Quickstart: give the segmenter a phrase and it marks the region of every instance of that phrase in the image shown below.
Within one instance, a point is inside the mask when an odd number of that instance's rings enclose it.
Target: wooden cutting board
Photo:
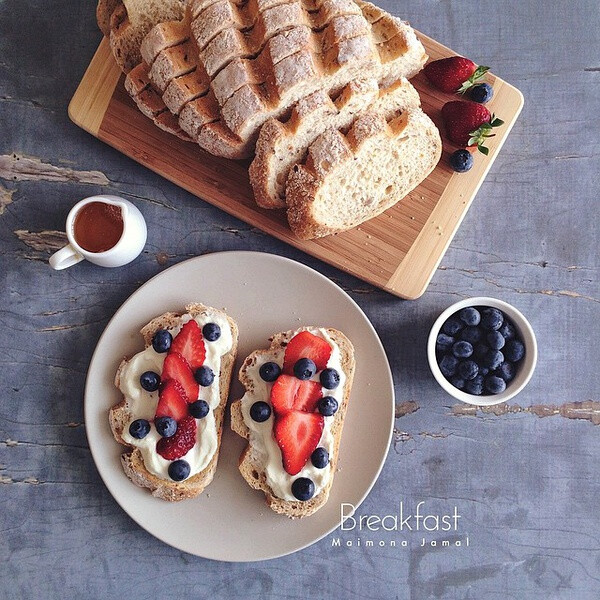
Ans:
[[[445,140],[443,156],[439,164],[426,180],[394,207],[351,231],[313,241],[302,241],[291,235],[283,212],[260,209],[254,203],[247,170],[248,162],[226,160],[209,155],[197,146],[162,131],[140,113],[125,91],[120,71],[113,59],[108,43],[103,39],[69,106],[69,114],[73,122],[118,150],[197,196],[250,224],[338,268],[402,298],[415,299],[422,295],[523,106],[523,96],[517,89],[491,74],[486,79],[494,87],[494,96],[488,107],[506,122],[489,141],[490,156],[476,155],[474,167],[467,173],[455,174],[448,165],[448,156],[457,148]],[[423,108],[441,129],[440,109],[452,96],[435,91],[421,74],[411,80],[421,95]],[[426,36],[418,34],[432,60],[457,54]]]

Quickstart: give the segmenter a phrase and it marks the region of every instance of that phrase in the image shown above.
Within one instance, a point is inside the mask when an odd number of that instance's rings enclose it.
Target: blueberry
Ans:
[[[501,328],[498,330],[505,339],[508,340],[514,338],[516,334],[515,328],[509,321],[505,319],[505,321]]]
[[[470,357],[473,353],[473,348],[472,344],[466,341],[460,341],[453,344],[452,351],[455,357],[460,358],[466,358]]]
[[[152,371],[145,371],[140,377],[140,384],[143,389],[147,391],[152,392],[157,390],[160,384],[160,376],[156,373]]]
[[[469,97],[472,101],[483,104],[487,103],[491,99],[493,95],[493,90],[491,86],[487,83],[482,83],[472,87],[469,91]]]
[[[479,370],[479,374],[483,376],[485,376],[489,374],[490,370],[489,368],[485,367],[480,367]]]
[[[263,401],[258,401],[253,404],[250,409],[250,415],[253,420],[257,422],[261,423],[269,419],[271,415],[271,409],[270,405]]]
[[[448,354],[443,356],[439,363],[439,367],[441,372],[446,378],[450,378],[455,375],[458,364],[457,358],[450,354]]]
[[[464,388],[465,384],[465,380],[459,377],[460,376],[455,376],[450,379],[450,383],[456,388],[461,390]]]
[[[490,349],[486,344],[480,343],[475,346],[474,351],[474,357],[480,360],[484,358],[486,356]]]
[[[466,307],[460,311],[459,316],[462,321],[468,326],[473,327],[479,325],[481,319],[481,315],[477,309],[473,307]]]
[[[334,389],[339,386],[340,381],[340,377],[338,371],[332,368],[326,368],[321,372],[320,377],[320,382],[323,387],[327,389]]]
[[[129,427],[129,432],[132,437],[136,439],[143,439],[150,431],[150,424],[147,420],[143,419],[137,419],[132,422]]]
[[[163,353],[167,352],[170,348],[172,343],[173,338],[169,331],[162,329],[157,331],[154,335],[152,339],[152,345],[154,349],[157,353]]]
[[[474,161],[472,154],[467,150],[461,149],[457,150],[451,154],[449,159],[450,165],[454,171],[460,173],[469,171],[472,168]]]
[[[307,380],[312,378],[316,374],[317,370],[315,363],[311,359],[305,358],[300,358],[294,365],[293,370],[294,374],[298,379],[303,380]]]
[[[177,481],[183,481],[189,476],[190,472],[190,466],[188,462],[180,459],[173,462],[169,465],[168,472],[172,480]]]
[[[155,426],[159,434],[163,437],[172,437],[176,433],[177,429],[177,422],[173,418],[166,416],[155,419]]]
[[[199,400],[190,404],[188,408],[190,415],[197,419],[200,419],[204,418],[208,415],[210,408],[207,402],[203,400]]]
[[[445,333],[441,333],[437,335],[436,344],[436,350],[440,352],[445,352],[450,350],[455,341],[454,337],[445,334]]]
[[[221,330],[218,324],[211,322],[205,324],[202,330],[202,334],[204,338],[210,342],[213,342],[220,338],[221,334]]]
[[[496,374],[500,377],[506,382],[511,381],[514,377],[516,373],[516,369],[514,364],[509,362],[503,362],[500,366],[496,371]]]
[[[329,461],[329,455],[326,449],[322,447],[317,447],[311,455],[311,461],[314,466],[319,469],[323,469],[328,465]]]
[[[198,384],[203,387],[209,387],[213,382],[215,377],[213,371],[207,366],[202,366],[195,370],[194,377]]]
[[[499,331],[493,331],[488,333],[486,337],[487,342],[489,346],[492,350],[499,350],[503,348],[505,344],[505,339]]]
[[[482,331],[478,327],[472,326],[467,326],[460,334],[461,339],[470,343],[473,345],[477,343],[481,339],[482,335]]]
[[[448,335],[455,336],[463,327],[463,323],[458,319],[454,317],[450,317],[442,326],[442,331]]]
[[[498,330],[502,325],[504,320],[503,315],[499,310],[494,308],[488,307],[482,311],[481,325],[484,329],[491,330]]]
[[[260,366],[259,372],[260,376],[264,381],[269,382],[274,382],[278,378],[281,373],[281,368],[277,363],[273,362],[267,362]]]
[[[523,357],[525,353],[525,349],[523,344],[520,340],[513,339],[508,342],[505,347],[504,352],[506,357],[509,361],[516,362],[520,361]]]
[[[492,394],[498,394],[503,392],[506,388],[506,383],[503,379],[495,375],[491,375],[485,378],[485,386],[486,390]]]
[[[479,368],[476,362],[471,360],[467,360],[461,362],[458,367],[458,372],[461,377],[466,380],[471,380],[475,378],[479,373]]]
[[[336,399],[330,396],[325,396],[319,400],[318,405],[318,409],[321,414],[325,416],[332,416],[338,409],[338,403]]]
[[[483,358],[482,362],[483,366],[488,367],[491,371],[497,369],[504,361],[504,357],[503,353],[497,350],[489,350]]]
[[[291,488],[292,493],[298,500],[302,501],[306,501],[310,500],[313,496],[315,491],[315,487],[313,481],[307,478],[301,477],[293,481]]]
[[[483,392],[483,385],[484,379],[480,374],[473,379],[465,383],[464,391],[470,394],[475,395],[481,395]]]

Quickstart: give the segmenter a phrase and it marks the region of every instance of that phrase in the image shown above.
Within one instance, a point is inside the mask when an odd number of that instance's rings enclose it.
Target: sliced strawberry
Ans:
[[[188,363],[180,353],[172,352],[166,356],[164,363],[161,377],[162,381],[173,379],[179,382],[183,388],[185,393],[187,402],[192,403],[198,399],[199,391],[199,386],[195,379],[191,369]]]
[[[201,330],[196,321],[192,320],[184,325],[176,337],[174,338],[169,352],[172,353],[176,352],[183,356],[187,361],[192,371],[199,367],[204,363],[206,352]]]
[[[169,379],[162,384],[159,396],[159,400],[155,414],[155,418],[167,416],[171,417],[178,422],[188,415],[188,405],[184,389],[180,383],[174,379]]]
[[[274,436],[281,450],[283,459],[283,465],[287,473],[294,476],[301,471],[318,445],[323,431],[324,423],[323,415],[315,413],[307,413],[296,411],[290,411],[276,417],[274,428]]]
[[[312,381],[302,381],[293,376],[287,375],[280,375],[273,385],[270,398],[272,406],[276,413],[281,414],[287,411],[293,410],[297,410],[305,412],[314,412],[317,406],[318,401],[322,396],[322,387],[320,383]]]
[[[293,374],[293,368],[295,363],[301,358],[308,358],[314,361],[318,372],[326,367],[331,354],[331,346],[323,339],[306,331],[299,333],[291,339],[287,346],[285,351],[283,372],[287,374]]]
[[[194,417],[187,416],[178,422],[178,427],[176,433],[172,436],[168,438],[161,438],[157,443],[156,450],[161,456],[167,460],[175,460],[180,458],[186,454],[195,444],[197,427]]]

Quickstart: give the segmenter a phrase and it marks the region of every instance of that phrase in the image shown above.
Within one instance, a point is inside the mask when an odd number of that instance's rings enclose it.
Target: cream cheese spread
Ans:
[[[330,461],[325,468],[318,469],[309,460],[298,474],[292,476],[285,471],[279,446],[273,435],[274,416],[272,411],[270,418],[261,423],[254,421],[250,415],[250,408],[256,401],[263,401],[271,405],[270,396],[273,383],[266,382],[260,377],[259,370],[262,364],[273,361],[282,367],[285,353],[284,347],[260,355],[257,361],[247,369],[247,376],[253,383],[253,390],[248,390],[242,399],[241,410],[244,422],[250,431],[250,446],[257,462],[262,466],[266,476],[266,481],[276,497],[286,500],[297,500],[291,490],[292,482],[301,476],[313,480],[316,495],[327,486],[332,476]],[[323,389],[323,395],[334,397],[340,407],[343,401],[346,376],[342,370],[340,350],[324,328],[301,328],[291,334],[288,341],[301,331],[308,331],[328,342],[332,351],[326,367],[336,369],[340,376],[339,384],[334,390]],[[335,442],[331,429],[335,415],[324,418],[324,427],[318,447],[324,447],[332,458],[335,448]],[[319,382],[318,372],[311,380]]]
[[[149,392],[143,389],[140,384],[140,376],[147,371],[153,371],[160,374],[167,354],[157,352],[150,346],[131,358],[121,369],[119,387],[127,404],[127,409],[131,416],[131,422],[137,419],[147,419],[151,426],[150,432],[142,439],[133,438],[129,432],[129,423],[125,424],[122,436],[123,441],[141,451],[145,467],[149,472],[162,479],[170,480],[168,469],[171,461],[165,459],[156,452],[156,445],[161,437],[154,426],[153,421],[159,398],[159,391]],[[192,317],[188,314],[183,315],[179,326],[168,329],[174,339],[184,324],[191,320],[195,320],[201,328],[209,322],[217,323],[221,330],[221,336],[214,342],[204,340],[206,355],[204,364],[212,370],[215,376],[212,384],[207,387],[200,386],[198,399],[205,400],[211,409],[206,417],[196,420],[197,430],[195,445],[181,458],[190,464],[190,478],[206,468],[217,450],[218,442],[218,434],[214,413],[220,402],[220,370],[222,357],[230,351],[233,345],[232,334],[227,317],[209,308]]]

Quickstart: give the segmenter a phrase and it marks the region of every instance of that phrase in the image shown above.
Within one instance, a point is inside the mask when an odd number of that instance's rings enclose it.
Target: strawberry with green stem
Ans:
[[[493,129],[505,123],[494,115],[484,106],[475,102],[463,101],[452,101],[445,104],[442,108],[442,115],[448,138],[457,145],[463,147],[476,147],[483,155],[488,155],[489,149],[484,145],[487,139],[494,136]]]
[[[489,69],[487,66],[478,66],[470,60],[466,58],[458,56],[454,56],[428,63],[425,67],[423,72],[432,85],[441,91],[448,93],[458,93],[463,94],[474,86],[478,84],[480,79],[486,74]]]

